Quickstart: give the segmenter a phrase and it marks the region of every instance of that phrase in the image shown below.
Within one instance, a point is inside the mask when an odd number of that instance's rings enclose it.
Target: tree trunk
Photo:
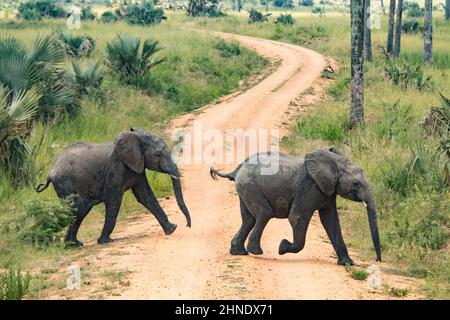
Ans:
[[[237,0],[237,11],[240,12],[242,7],[242,3],[240,2],[243,0]]]
[[[432,0],[425,0],[425,4],[424,27],[424,52],[423,61],[425,65],[430,65],[433,63],[432,40]]]
[[[389,11],[389,20],[388,31],[387,46],[386,51],[387,49],[387,53],[392,54],[393,48],[393,41],[394,29],[395,15],[395,11],[396,1],[394,0],[390,0]]]
[[[393,56],[395,57],[399,57],[400,53],[401,45],[402,23],[403,2],[403,0],[398,0],[397,15],[397,19],[395,31],[395,45],[393,51]]]
[[[351,0],[350,4],[351,24],[351,99],[350,122],[350,127],[353,128],[362,125],[364,122],[364,102],[363,95],[364,91],[363,78],[363,53],[364,31],[364,5],[363,1],[357,0]]]
[[[371,20],[370,13],[370,0],[364,0],[364,53],[364,60],[367,61],[372,61],[372,56],[371,37],[371,23],[370,18]]]
[[[450,0],[446,0],[445,3],[445,20],[449,20],[450,18]]]
[[[266,12],[270,11],[269,10],[269,0],[266,0]]]
[[[231,0],[231,9],[234,13],[235,9],[235,1],[237,0]]]

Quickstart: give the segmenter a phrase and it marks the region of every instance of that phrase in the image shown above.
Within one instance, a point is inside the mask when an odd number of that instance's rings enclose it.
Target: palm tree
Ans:
[[[106,47],[107,51],[106,64],[110,69],[112,73],[116,75],[120,80],[127,84],[131,84],[136,81],[147,75],[151,69],[165,60],[165,58],[157,59],[153,59],[154,54],[163,49],[159,45],[158,41],[145,40],[141,48],[141,40],[133,37],[124,37],[119,36],[112,42],[108,42]]]
[[[350,122],[350,126],[353,128],[362,125],[364,122],[364,103],[363,64],[363,53],[364,31],[364,5],[363,1],[351,0],[350,4],[351,22],[351,99]]]
[[[33,87],[30,90],[14,93],[0,84],[0,163],[5,174],[9,175],[12,180],[13,185],[17,186],[25,178],[29,177],[27,165],[30,152],[25,139],[29,134],[30,128],[30,124],[38,112],[38,106],[41,95],[37,86]]]
[[[370,0],[364,0],[364,53],[364,60],[367,61],[371,61],[372,59],[371,35],[371,25],[370,18],[371,20],[370,11]]]
[[[389,11],[389,21],[388,30],[387,47],[386,49],[387,53],[392,54],[393,48],[393,42],[395,13],[395,7],[396,3],[395,0],[390,0]]]
[[[32,47],[27,50],[23,44],[18,40],[12,37],[0,38],[0,84],[11,91],[15,94],[29,90],[34,86],[41,88],[41,96],[39,103],[37,116],[41,119],[47,121],[53,119],[61,114],[66,114],[70,116],[76,116],[81,110],[78,97],[73,89],[66,80],[65,71],[61,66],[65,60],[65,55],[63,51],[53,38],[47,36],[43,37],[37,37]]]
[[[424,27],[424,54],[423,58],[424,64],[429,65],[433,64],[432,42],[432,10],[433,5],[432,4],[432,0],[425,0],[425,4]]]
[[[397,19],[395,31],[395,45],[393,49],[393,56],[395,57],[399,57],[400,53],[401,45],[402,23],[403,4],[403,0],[398,0],[397,15]]]

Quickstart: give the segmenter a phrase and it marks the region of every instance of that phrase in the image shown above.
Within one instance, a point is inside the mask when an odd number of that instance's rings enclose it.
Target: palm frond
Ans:
[[[9,114],[12,119],[17,123],[21,123],[31,121],[37,113],[38,109],[38,103],[41,96],[40,91],[37,87],[33,87],[29,90],[15,94],[12,100],[11,104],[9,108]]]

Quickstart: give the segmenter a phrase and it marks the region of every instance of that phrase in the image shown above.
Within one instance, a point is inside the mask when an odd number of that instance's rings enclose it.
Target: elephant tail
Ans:
[[[35,190],[35,191],[39,193],[43,191],[48,187],[51,182],[49,178],[47,178],[47,180],[45,184],[41,184],[36,187]]]
[[[240,168],[240,166],[238,166],[234,171],[225,174],[221,173],[217,170],[212,167],[210,169],[210,173],[211,177],[215,180],[219,180],[217,178],[217,176],[224,178],[227,178],[232,181],[235,181],[235,178],[237,173]]]

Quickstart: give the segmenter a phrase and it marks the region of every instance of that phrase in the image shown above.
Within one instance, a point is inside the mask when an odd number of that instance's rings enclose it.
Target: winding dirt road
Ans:
[[[185,199],[192,216],[192,229],[186,228],[184,219],[172,197],[161,202],[172,222],[178,223],[178,229],[170,236],[165,236],[153,217],[142,213],[125,225],[119,225],[112,238],[117,239],[112,245],[102,248],[96,257],[98,265],[103,265],[101,261],[107,261],[112,268],[130,270],[129,283],[121,288],[116,298],[125,299],[373,299],[387,298],[384,292],[368,293],[365,282],[353,280],[342,267],[337,266],[332,247],[316,215],[313,219],[308,231],[305,249],[298,254],[278,255],[278,246],[281,239],[292,239],[292,232],[288,221],[271,219],[263,234],[262,240],[263,256],[231,256],[228,252],[231,240],[241,223],[238,199],[234,191],[234,184],[227,180],[213,181],[209,175],[209,164],[181,165]],[[260,54],[279,63],[275,71],[248,91],[217,104],[203,108],[198,112],[177,118],[172,125],[173,129],[183,127],[192,132],[194,120],[202,121],[203,129],[213,128],[225,133],[226,129],[241,128],[267,129],[280,128],[280,122],[292,101],[319,79],[327,61],[322,55],[308,49],[278,42],[221,33],[222,38],[233,38]],[[219,164],[214,166],[226,170],[234,168],[236,164],[224,166]],[[386,274],[390,281],[396,283],[405,281]],[[353,258],[358,262],[358,257],[353,254]]]

